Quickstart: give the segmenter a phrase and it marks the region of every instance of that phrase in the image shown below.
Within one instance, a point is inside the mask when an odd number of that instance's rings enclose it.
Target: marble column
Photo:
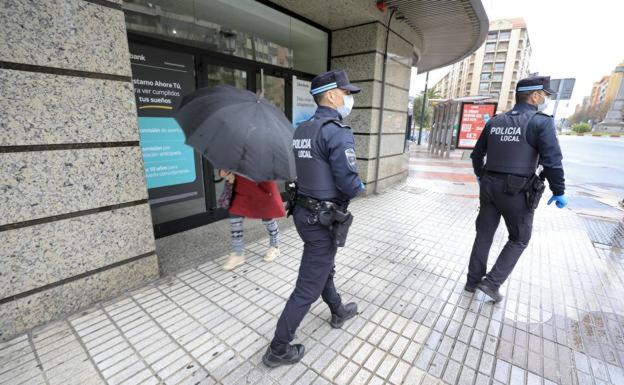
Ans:
[[[367,187],[367,193],[371,193],[374,188],[377,162],[379,162],[379,191],[407,178],[408,156],[404,151],[409,87],[414,48],[406,39],[391,30],[388,42],[388,58],[386,65],[385,94],[383,104],[383,114],[381,102],[383,81],[384,53],[387,29],[383,23],[375,21],[370,23],[332,31],[331,69],[345,69],[353,83],[362,88],[362,92],[355,96],[355,108],[346,121],[352,127],[356,142],[356,149],[360,174]],[[381,135],[381,149],[378,157],[377,153],[380,131],[380,119],[382,120]]]
[[[0,340],[43,323],[87,307],[158,277],[158,265],[140,147],[124,18],[120,1],[51,0],[43,1],[13,0],[0,3],[0,86],[3,96],[0,100],[0,252]]]

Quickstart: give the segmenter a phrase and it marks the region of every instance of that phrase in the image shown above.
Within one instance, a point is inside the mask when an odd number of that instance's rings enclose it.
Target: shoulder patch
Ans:
[[[354,172],[357,172],[357,162],[356,153],[354,148],[346,148],[345,150],[345,154],[347,161],[349,169]]]

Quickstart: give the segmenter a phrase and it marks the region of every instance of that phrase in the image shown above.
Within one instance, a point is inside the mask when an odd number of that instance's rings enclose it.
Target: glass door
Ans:
[[[286,78],[275,76],[265,73],[258,72],[256,75],[256,87],[259,92],[264,86],[264,98],[265,98],[272,103],[280,110],[286,113],[286,91],[285,93],[286,85]]]
[[[241,89],[245,89],[255,92],[255,85],[253,81],[253,69],[248,66],[233,66],[232,63],[226,63],[207,56],[203,56],[199,66],[198,81],[199,87],[214,87],[220,85],[229,85]],[[206,202],[207,208],[211,210],[216,210],[216,199],[222,193],[224,186],[224,181],[219,181],[218,171],[208,161],[204,159],[204,175],[206,179],[210,181],[210,187],[211,193]]]
[[[287,92],[287,85],[292,83],[287,81],[288,77],[279,70],[264,68],[256,68],[256,87],[258,91],[264,90],[264,98],[271,102],[277,108],[283,112],[290,119],[287,105],[290,104],[286,102],[289,98],[288,95],[292,93]],[[285,187],[285,182],[278,182],[278,186],[281,193],[284,194],[286,190]]]

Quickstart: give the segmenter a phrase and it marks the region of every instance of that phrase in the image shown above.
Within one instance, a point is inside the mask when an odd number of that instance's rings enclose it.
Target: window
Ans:
[[[489,73],[482,73],[481,76],[481,80],[483,81],[487,81],[491,80],[491,73],[487,72]]]
[[[491,79],[495,81],[502,81],[503,75],[503,73],[501,72],[497,72],[493,74]]]
[[[494,52],[496,47],[496,43],[487,43],[486,46],[486,52]]]
[[[494,91],[500,91],[501,89],[501,83],[499,82],[492,82],[491,85],[491,90]]]
[[[494,70],[497,71],[504,71],[505,64],[504,62],[502,63],[495,63]]]
[[[252,60],[311,73],[323,72],[327,69],[328,33],[258,2],[246,1],[144,0],[124,0],[123,5],[127,30],[141,34]]]
[[[507,54],[505,53],[497,53],[496,56],[496,61],[499,62],[505,62],[507,58]]]
[[[497,47],[497,51],[507,51],[509,47],[509,43],[507,42],[499,42],[498,46]]]
[[[264,75],[264,97],[268,100],[272,102],[279,110],[284,111],[285,109],[285,79],[283,78],[268,75]],[[257,89],[261,89],[262,85],[261,73],[258,73],[256,77],[256,85]]]
[[[503,30],[505,31],[500,31],[500,33],[499,40],[504,41],[506,41],[510,39],[511,31],[509,30]]]
[[[496,41],[498,36],[498,32],[496,31],[492,31],[494,32],[489,32],[487,36],[487,41]]]
[[[480,82],[479,89],[481,91],[488,91],[489,89],[490,83],[488,82],[482,82],[481,84]]]
[[[495,57],[493,53],[488,53],[484,55],[484,62],[493,62]]]
[[[492,71],[493,67],[494,66],[490,63],[488,64],[484,64],[482,70],[485,72]]]

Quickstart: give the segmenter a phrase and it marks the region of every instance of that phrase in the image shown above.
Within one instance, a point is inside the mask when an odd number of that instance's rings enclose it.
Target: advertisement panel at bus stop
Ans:
[[[462,103],[459,134],[458,137],[457,148],[466,149],[471,149],[475,147],[477,141],[483,130],[486,123],[495,113],[497,107],[497,103]]]

